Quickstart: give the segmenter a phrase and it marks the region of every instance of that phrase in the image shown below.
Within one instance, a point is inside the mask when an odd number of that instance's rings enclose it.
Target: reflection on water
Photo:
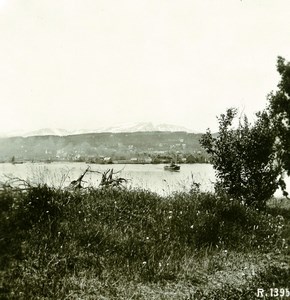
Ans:
[[[164,164],[134,164],[122,165],[120,164],[106,165],[91,164],[91,170],[102,172],[110,168],[120,172],[118,176],[129,179],[127,186],[133,188],[138,187],[148,189],[163,195],[167,195],[174,191],[185,191],[189,189],[190,185],[193,181],[200,184],[201,191],[212,191],[215,178],[214,170],[210,164],[183,164],[179,172],[164,171]],[[41,163],[27,163],[14,165],[10,163],[4,163],[0,164],[0,182],[8,181],[8,177],[17,177],[35,183],[44,183],[56,187],[67,187],[71,181],[77,179],[88,166],[84,163],[68,163],[56,162],[51,164]],[[95,172],[93,173],[87,173],[84,178],[85,182],[85,186],[98,186],[101,179],[101,174]],[[290,179],[288,176],[286,179],[287,186],[290,187]],[[278,190],[275,195],[280,196],[283,194]]]

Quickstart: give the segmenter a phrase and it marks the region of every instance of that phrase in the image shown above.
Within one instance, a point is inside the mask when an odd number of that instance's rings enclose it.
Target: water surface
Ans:
[[[188,190],[192,182],[199,183],[202,191],[209,191],[213,189],[213,183],[215,180],[214,170],[210,164],[183,164],[179,172],[164,171],[164,164],[114,164],[110,165],[94,164],[89,164],[91,170],[101,172],[87,172],[84,178],[85,181],[84,186],[99,186],[101,178],[101,173],[113,167],[114,172],[119,172],[116,176],[122,177],[128,179],[127,186],[133,188],[138,187],[147,189],[165,195],[175,191]],[[0,181],[5,181],[12,177],[17,177],[35,183],[45,183],[57,187],[63,187],[68,186],[71,181],[77,179],[86,169],[88,164],[84,163],[68,162],[55,162],[51,163],[28,163],[18,164],[4,163],[0,164]]]
[[[215,174],[212,165],[208,164],[181,164],[181,170],[177,172],[164,171],[164,164],[114,164],[110,165],[94,164],[90,164],[91,170],[100,172],[100,173],[94,172],[87,173],[84,178],[85,181],[84,186],[99,186],[101,178],[101,173],[111,168],[113,168],[115,172],[119,172],[116,176],[122,177],[128,179],[127,187],[135,188],[138,187],[148,189],[163,195],[167,195],[175,191],[185,191],[189,190],[192,182],[199,183],[201,191],[213,191],[215,179]],[[4,163],[0,164],[0,181],[5,183],[10,177],[15,177],[35,183],[46,183],[55,187],[67,187],[72,180],[76,180],[86,169],[89,164],[75,162],[55,162],[51,163],[28,163],[18,164]],[[290,177],[286,177],[287,189],[290,190]],[[279,197],[283,194],[279,190],[274,195]]]

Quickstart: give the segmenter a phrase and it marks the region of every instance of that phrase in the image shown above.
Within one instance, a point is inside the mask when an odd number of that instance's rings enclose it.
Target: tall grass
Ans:
[[[162,197],[146,190],[90,189],[72,192],[41,185],[23,191],[9,188],[2,190],[0,195],[1,215],[0,264],[3,280],[1,289],[4,299],[83,299],[115,299],[138,299],[146,299],[144,286],[174,284],[183,281],[183,298],[167,297],[154,299],[187,299],[184,293],[188,284],[198,286],[199,293],[204,293],[203,284],[208,283],[209,277],[234,265],[234,260],[229,260],[229,253],[270,253],[278,250],[287,255],[287,244],[282,240],[284,219],[280,214],[265,213],[254,210],[231,198],[193,190],[188,193],[175,193],[167,197]],[[142,286],[139,297],[131,282]],[[190,299],[200,299],[189,291]],[[241,254],[241,261],[246,261],[245,256]],[[154,298],[159,292],[155,290]]]

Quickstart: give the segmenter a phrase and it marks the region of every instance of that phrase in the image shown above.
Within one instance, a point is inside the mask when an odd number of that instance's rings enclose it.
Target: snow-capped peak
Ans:
[[[85,129],[69,130],[58,128],[45,128],[33,131],[28,132],[20,131],[15,131],[1,136],[5,137],[20,136],[24,137],[35,136],[45,136],[50,135],[63,136],[81,134],[90,133],[113,132],[111,133],[132,132],[143,132],[162,131],[177,132],[175,131],[194,132],[194,131],[182,126],[180,126],[169,124],[154,124],[151,122],[141,122],[137,123],[125,123],[117,124],[113,126],[101,127],[94,129]]]

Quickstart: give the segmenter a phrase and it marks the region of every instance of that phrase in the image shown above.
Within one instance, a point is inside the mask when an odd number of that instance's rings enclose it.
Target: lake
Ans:
[[[125,178],[129,180],[126,186],[134,188],[137,187],[148,189],[163,195],[169,194],[174,191],[188,190],[192,181],[200,184],[201,191],[209,191],[213,189],[213,183],[215,179],[214,170],[210,164],[183,164],[179,172],[164,171],[164,164],[114,164],[110,165],[98,164],[89,164],[90,166],[92,171],[104,172],[110,168],[114,168],[114,172],[120,171],[117,176]],[[10,177],[17,177],[35,183],[46,183],[52,186],[59,187],[63,187],[68,186],[71,181],[77,179],[86,169],[88,164],[75,162],[54,162],[50,163],[28,163],[18,164],[4,163],[0,164],[0,181],[4,182]],[[85,182],[85,186],[98,186],[101,179],[101,174],[94,172],[87,172],[84,178]]]
[[[165,196],[175,191],[187,191],[193,181],[200,184],[201,191],[213,191],[213,184],[215,180],[215,174],[212,165],[208,164],[182,164],[179,172],[164,171],[164,164],[114,164],[110,165],[96,164],[89,164],[91,168],[92,171],[104,172],[110,168],[114,168],[114,172],[120,171],[117,176],[128,179],[127,187],[135,188],[138,187],[147,189]],[[8,181],[8,177],[17,177],[34,183],[46,183],[51,186],[58,187],[67,187],[72,180],[76,180],[86,169],[88,164],[76,162],[54,162],[50,163],[26,163],[20,164],[0,163],[0,182]],[[98,186],[101,179],[101,174],[94,172],[89,172],[84,177],[85,182],[84,186]],[[286,182],[290,187],[290,178],[286,177]],[[281,192],[277,191],[275,196],[281,196]]]

